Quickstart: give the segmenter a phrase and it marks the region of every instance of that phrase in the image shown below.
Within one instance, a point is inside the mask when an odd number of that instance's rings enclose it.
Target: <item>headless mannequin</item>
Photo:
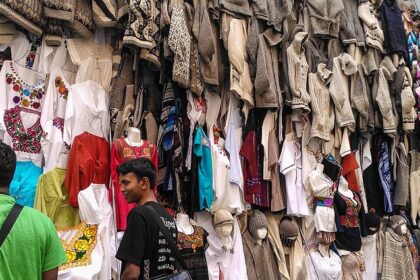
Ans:
[[[128,144],[133,147],[138,147],[142,146],[143,142],[140,135],[140,130],[137,128],[133,127],[129,127],[127,130],[127,136],[125,139]]]
[[[190,235],[194,233],[194,229],[191,223],[190,224],[190,219],[188,215],[183,213],[177,213],[176,218],[176,223],[178,231],[179,231],[187,235]]]

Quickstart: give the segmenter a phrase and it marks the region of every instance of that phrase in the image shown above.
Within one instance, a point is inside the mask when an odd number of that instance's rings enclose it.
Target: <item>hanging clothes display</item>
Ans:
[[[150,159],[156,170],[153,192],[157,201],[172,216],[190,217],[191,231],[178,230],[177,245],[186,262],[192,278],[221,280],[274,279],[299,280],[314,279],[418,279],[420,241],[416,236],[420,211],[420,12],[414,0],[189,0],[52,0],[12,1],[0,0],[0,140],[11,147],[16,155],[16,166],[8,193],[20,204],[40,210],[53,221],[68,259],[59,269],[59,279],[115,279],[127,268],[115,259],[118,242],[126,232],[128,216],[139,209],[137,203],[128,203],[123,194],[118,167],[128,161],[144,157]],[[140,258],[140,279],[147,278],[146,268],[158,267]],[[148,252],[162,246],[149,246],[149,240],[145,240]]]

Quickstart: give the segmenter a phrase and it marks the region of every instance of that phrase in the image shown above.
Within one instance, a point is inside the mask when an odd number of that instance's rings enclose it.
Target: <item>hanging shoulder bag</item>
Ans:
[[[5,220],[0,230],[0,247],[1,247],[8,235],[10,231],[15,223],[23,208],[24,207],[20,205],[15,203]]]
[[[174,241],[172,236],[169,231],[164,225],[157,211],[150,205],[145,205],[150,211],[154,220],[157,224],[167,243],[173,255],[181,266],[182,270],[178,271],[178,272],[171,275],[161,276],[155,277],[150,280],[192,280],[192,278],[187,270],[186,271],[187,267],[183,258],[179,252],[176,244]]]

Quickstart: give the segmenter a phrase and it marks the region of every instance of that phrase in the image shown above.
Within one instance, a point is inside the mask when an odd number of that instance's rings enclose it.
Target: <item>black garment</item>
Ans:
[[[165,238],[160,231],[158,225],[153,218],[152,214],[146,205],[151,205],[159,214],[163,222],[176,241],[177,235],[176,225],[172,217],[167,213],[165,209],[155,202],[148,202],[143,206],[138,206],[130,211],[127,220],[127,227],[117,253],[116,257],[122,261],[122,273],[127,262],[135,264],[140,266],[141,273],[139,279],[145,280],[162,275],[170,275],[177,269],[175,257],[171,254],[171,250],[167,244]]]
[[[402,56],[407,60],[408,58],[408,50],[407,41],[406,37],[400,9],[398,7],[396,0],[384,0],[382,5],[380,9],[381,17],[381,21],[383,25],[384,37],[384,45],[386,50],[388,54],[392,54],[397,53]]]
[[[335,216],[337,229],[336,236],[335,244],[338,249],[345,250],[353,252],[360,251],[362,244],[361,236],[366,237],[367,235],[364,207],[362,203],[358,214],[358,218],[359,226],[355,227],[345,226],[341,224],[340,220],[340,216],[347,216],[347,203],[339,193],[338,190],[334,196],[334,206],[336,215]],[[361,199],[359,194],[355,193],[353,194],[358,196],[358,203],[361,203]]]

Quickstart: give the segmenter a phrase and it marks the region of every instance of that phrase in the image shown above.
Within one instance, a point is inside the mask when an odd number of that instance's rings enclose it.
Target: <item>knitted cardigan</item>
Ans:
[[[363,26],[365,33],[366,46],[367,45],[376,49],[377,49],[383,53],[384,51],[383,47],[384,41],[384,36],[383,31],[379,23],[379,21],[376,15],[378,14],[378,10],[381,4],[381,0],[361,0],[358,9],[358,14],[360,18],[363,22]]]
[[[337,38],[339,33],[340,15],[344,8],[343,4],[341,0],[309,0],[307,1],[311,27],[315,36],[319,36],[325,38]]]
[[[355,128],[355,119],[352,112],[350,104],[350,76],[354,74],[357,70],[357,65],[353,58],[349,54],[343,53],[333,59],[332,81],[330,82],[329,91],[335,106],[335,110],[336,122],[339,127],[347,127],[353,132]]]
[[[287,56],[288,70],[289,82],[292,94],[292,109],[307,111],[310,111],[308,104],[310,103],[310,97],[307,91],[307,83],[308,69],[309,67],[306,60],[305,51],[303,45],[307,39],[308,35],[306,32],[298,32],[295,36],[293,41],[287,49]]]
[[[381,21],[383,26],[384,36],[384,44],[387,54],[397,53],[405,58],[408,58],[408,49],[406,35],[404,28],[404,25],[402,21],[402,15],[400,10],[397,5],[396,0],[384,0],[384,1],[380,9],[381,15]]]
[[[320,63],[318,67],[317,73],[310,73],[308,79],[309,88],[309,92],[311,97],[311,105],[313,118],[311,128],[311,138],[317,138],[326,141],[330,141],[330,134],[334,127],[334,111],[331,104],[329,91],[327,86],[331,80],[332,72],[326,69],[326,64]]]

